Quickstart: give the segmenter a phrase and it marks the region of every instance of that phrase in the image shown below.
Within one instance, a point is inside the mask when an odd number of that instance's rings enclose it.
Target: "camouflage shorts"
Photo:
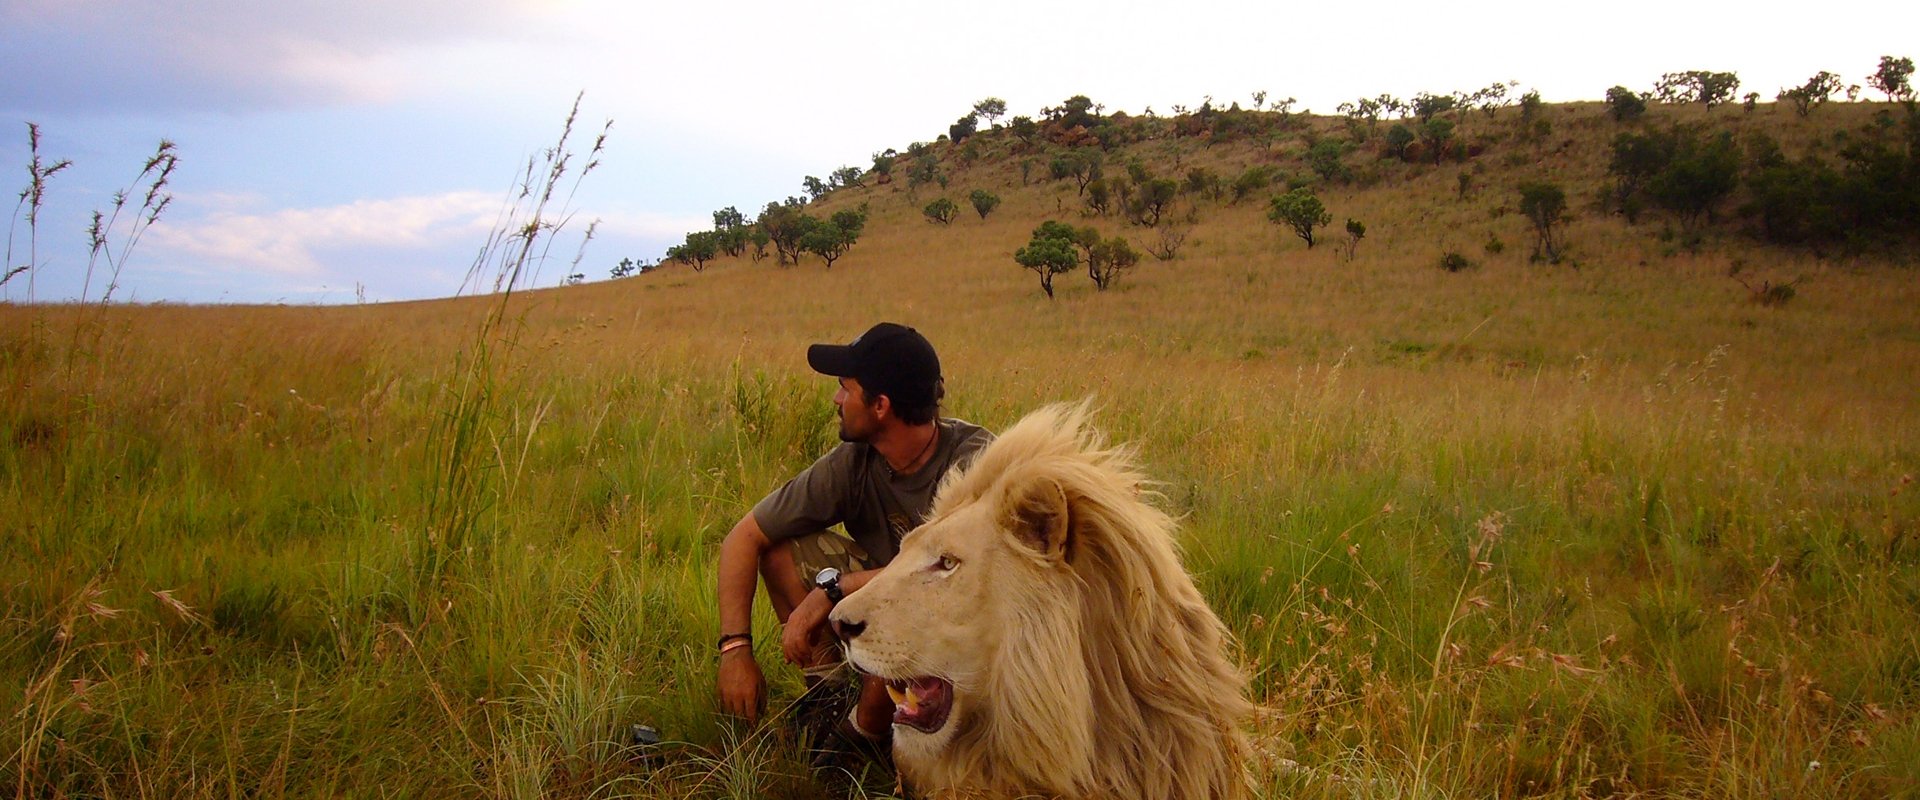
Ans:
[[[846,536],[830,531],[822,531],[796,537],[790,540],[793,548],[796,570],[803,585],[811,587],[818,571],[832,566],[843,573],[857,572],[874,568],[873,560],[859,544]]]

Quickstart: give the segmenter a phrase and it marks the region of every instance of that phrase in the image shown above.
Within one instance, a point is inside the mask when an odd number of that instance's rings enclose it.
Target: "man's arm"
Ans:
[[[813,658],[816,635],[826,624],[833,606],[822,589],[812,588],[790,615],[783,630],[782,643],[783,653],[790,662],[804,666]],[[876,569],[843,574],[840,578],[842,593],[850,594],[862,587],[881,571]]]
[[[750,633],[753,602],[762,554],[771,545],[752,513],[748,513],[727,535],[721,544],[718,571],[718,607],[721,633]],[[721,655],[719,669],[719,691],[722,710],[753,722],[757,719],[766,695],[764,677],[753,655],[752,646],[736,647]]]

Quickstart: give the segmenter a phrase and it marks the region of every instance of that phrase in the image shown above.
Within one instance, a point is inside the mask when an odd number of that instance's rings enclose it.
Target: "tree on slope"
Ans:
[[[1016,262],[1039,275],[1043,291],[1049,300],[1054,299],[1053,280],[1054,276],[1074,269],[1079,263],[1079,254],[1074,240],[1075,229],[1068,225],[1050,220],[1035,229],[1028,245],[1015,252]]]
[[[1315,243],[1315,229],[1330,224],[1331,216],[1319,199],[1308,189],[1301,187],[1271,199],[1268,216],[1271,221],[1290,227],[1311,249]]]

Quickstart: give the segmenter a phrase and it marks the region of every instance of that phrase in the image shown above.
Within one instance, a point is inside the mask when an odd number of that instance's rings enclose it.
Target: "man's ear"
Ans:
[[[883,394],[879,394],[869,397],[869,407],[876,420],[884,420],[890,416],[892,411],[892,402],[890,396]]]
[[[1070,554],[1071,511],[1069,501],[1060,485],[1051,479],[1040,478],[1008,491],[1001,512],[1004,522],[1019,543],[1053,562],[1065,561]]]

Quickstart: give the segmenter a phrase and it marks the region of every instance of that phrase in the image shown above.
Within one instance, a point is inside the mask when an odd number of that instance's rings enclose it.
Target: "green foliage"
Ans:
[[[1345,231],[1347,235],[1344,248],[1347,261],[1352,261],[1357,251],[1357,247],[1361,240],[1366,236],[1367,230],[1364,224],[1349,217],[1345,223]]]
[[[1138,264],[1142,257],[1125,238],[1117,236],[1099,240],[1096,231],[1094,244],[1086,249],[1090,276],[1099,290],[1104,291],[1113,285],[1121,274]]]
[[[1664,103],[1685,103],[1698,102],[1710,109],[1714,106],[1733,101],[1740,83],[1736,73],[1698,70],[1664,74],[1656,84],[1652,95]]]
[[[1128,219],[1135,224],[1150,227],[1158,224],[1164,214],[1169,210],[1176,199],[1179,191],[1179,184],[1171,179],[1152,179],[1138,185],[1127,203]]]
[[[1206,197],[1215,200],[1219,199],[1222,192],[1220,177],[1211,170],[1204,167],[1192,167],[1188,172],[1182,185],[1182,190],[1189,194]]]
[[[1451,94],[1438,95],[1422,92],[1416,95],[1412,102],[1412,110],[1414,115],[1423,126],[1436,118],[1439,114],[1456,108],[1459,100]]]
[[[1536,261],[1543,259],[1551,263],[1559,263],[1560,255],[1557,241],[1556,230],[1564,221],[1567,208],[1565,193],[1559,186],[1548,182],[1527,182],[1520,186],[1520,210],[1532,224],[1537,234],[1536,247],[1533,257]]]
[[[924,148],[910,157],[914,159],[908,173],[908,187],[910,194],[919,187],[930,183],[938,183],[944,187],[946,178],[940,169],[938,157],[929,149]]]
[[[1030,242],[1014,254],[1016,262],[1039,275],[1043,291],[1049,300],[1054,299],[1053,280],[1054,276],[1071,270],[1079,264],[1079,251],[1075,242],[1077,231],[1069,225],[1048,219],[1034,230]]]
[[[1232,202],[1237,203],[1250,195],[1265,189],[1272,184],[1272,169],[1265,165],[1253,165],[1244,170],[1234,181],[1231,188],[1232,192]]]
[[[752,227],[748,236],[748,242],[753,245],[752,257],[755,262],[760,261],[766,257],[766,247],[771,241],[771,237],[767,231],[756,225]]]
[[[1483,245],[1483,249],[1490,255],[1498,255],[1504,252],[1505,244],[1503,240],[1494,232],[1489,232],[1487,240]]]
[[[975,189],[970,193],[969,198],[972,206],[983,221],[1002,201],[998,195],[983,189]]]
[[[1351,179],[1352,174],[1343,160],[1349,146],[1344,140],[1329,137],[1316,140],[1307,152],[1307,161],[1309,166],[1322,180],[1332,182],[1345,182]]]
[[[936,222],[943,225],[949,224],[957,215],[959,207],[952,199],[941,197],[926,205],[922,210],[925,217],[931,222]]]
[[[763,210],[756,224],[775,246],[778,264],[783,265],[797,264],[801,249],[800,240],[817,220],[803,213],[804,201],[790,199],[783,203],[769,202]]]
[[[1096,179],[1088,184],[1084,197],[1089,210],[1099,215],[1104,216],[1108,214],[1112,207],[1112,191],[1108,182],[1104,179]]]
[[[1683,132],[1676,128],[1671,157],[1663,167],[1648,179],[1645,190],[1656,205],[1679,216],[1689,228],[1697,227],[1701,221],[1711,222],[1713,207],[1731,193],[1737,184],[1740,160],[1730,132],[1723,132],[1705,139],[1690,131]]]
[[[972,116],[983,118],[987,120],[990,126],[1007,113],[1007,101],[996,97],[988,97],[975,103],[972,108]]]
[[[1545,104],[1537,90],[1531,90],[1520,96],[1519,105],[1521,113],[1520,118],[1523,128],[1530,126],[1545,113]]]
[[[1386,135],[1387,152],[1394,157],[1404,160],[1408,158],[1408,149],[1418,138],[1415,133],[1404,124],[1395,124]]]
[[[1091,128],[1098,120],[1098,115],[1095,110],[1096,104],[1084,95],[1075,95],[1062,102],[1061,106],[1042,109],[1042,114],[1056,129],[1064,131],[1077,127]]]
[[[1615,86],[1606,90],[1605,101],[1609,114],[1616,122],[1628,122],[1637,119],[1643,115],[1646,109],[1646,97],[1623,86]]]
[[[1322,203],[1311,191],[1305,188],[1299,188],[1272,198],[1267,216],[1273,222],[1287,226],[1311,249],[1315,244],[1315,230],[1330,223],[1331,216]]]
[[[1710,222],[1714,206],[1733,191],[1738,181],[1739,157],[1729,132],[1705,138],[1697,128],[1675,126],[1663,131],[1621,134],[1615,138],[1608,172],[1617,179],[1610,201],[1632,221],[1636,220],[1645,200],[1678,215],[1690,228],[1703,218]]]
[[[957,144],[965,140],[977,131],[977,118],[971,113],[961,117],[953,124],[949,126],[948,135],[950,140]]]
[[[1906,108],[1899,122],[1888,113],[1857,130],[1836,133],[1829,144],[1838,157],[1837,166],[1820,156],[1823,147],[1791,160],[1770,137],[1756,136],[1749,142],[1745,180],[1748,198],[1740,211],[1757,223],[1761,237],[1777,243],[1823,245],[1839,242],[1856,251],[1877,244],[1911,243],[1920,227],[1920,182],[1911,179],[1920,169],[1920,109]]]
[[[1422,123],[1419,127],[1419,139],[1436,164],[1443,160],[1453,139],[1455,125],[1452,120],[1441,118],[1433,118]]]
[[[881,176],[881,182],[884,183],[890,180],[891,173],[897,159],[897,152],[890,148],[876,153],[872,156],[872,167],[871,172]]]
[[[1844,88],[1840,78],[1833,73],[1824,70],[1817,73],[1801,86],[1789,89],[1782,88],[1776,96],[1777,101],[1790,103],[1798,116],[1804,118],[1810,115],[1813,109],[1828,102],[1833,94],[1839,92]]]
[[[810,199],[817,200],[829,193],[833,188],[825,182],[814,176],[808,175],[803,180],[803,188]]]
[[[1457,273],[1475,267],[1474,263],[1458,252],[1449,250],[1442,255],[1439,261],[1439,267],[1444,271]]]
[[[1886,95],[1889,101],[1910,99],[1914,94],[1909,80],[1916,68],[1911,58],[1905,57],[1882,56],[1877,69],[1874,74],[1868,77],[1869,85]]]
[[[847,165],[835,170],[830,177],[829,182],[833,187],[857,187],[862,186],[863,171],[855,166]]]
[[[1040,133],[1039,124],[1029,117],[1023,116],[1015,116],[1010,120],[1009,129],[1023,147],[1030,149],[1036,144]]]
[[[680,263],[692,266],[696,272],[703,271],[705,266],[720,253],[718,235],[713,231],[688,233],[683,243],[667,248],[666,257]]]
[[[1103,156],[1099,151],[1087,149],[1071,149],[1057,155],[1050,161],[1049,168],[1051,176],[1057,180],[1070,178],[1076,182],[1077,194],[1084,194],[1088,185],[1103,176]]]
[[[798,243],[800,250],[820,256],[826,263],[828,269],[855,244],[863,231],[868,217],[866,207],[855,210],[843,210],[836,212],[825,221],[817,221],[808,226]]]

